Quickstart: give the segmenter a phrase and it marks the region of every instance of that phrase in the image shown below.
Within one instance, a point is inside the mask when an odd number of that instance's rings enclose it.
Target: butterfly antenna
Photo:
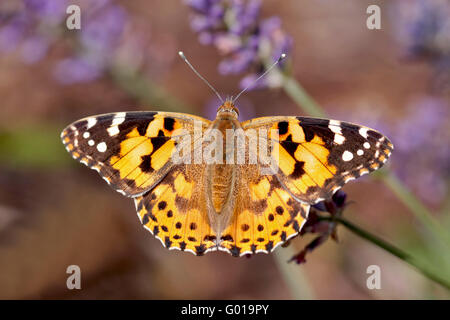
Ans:
[[[280,62],[287,57],[285,53],[282,53],[280,57],[261,75],[255,80],[252,82],[239,93],[233,100],[234,103],[239,97],[239,96],[251,87],[267,74]]]
[[[208,86],[218,97],[223,104],[224,102],[224,101],[216,89],[199,73],[192,65],[188,60],[182,51],[179,51],[178,53],[179,55],[186,63],[199,78],[205,82]]]

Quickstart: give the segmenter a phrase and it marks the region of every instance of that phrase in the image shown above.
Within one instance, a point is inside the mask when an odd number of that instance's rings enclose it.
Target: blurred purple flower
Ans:
[[[398,40],[403,44],[405,53],[408,58],[413,58],[424,59],[428,61],[434,66],[438,80],[443,80],[441,76],[450,74],[450,4],[448,0],[402,0],[396,2],[391,13],[393,22]],[[436,85],[446,88],[450,87],[450,80],[447,75],[444,83],[436,83]]]
[[[89,51],[91,51],[102,58],[109,55],[112,49],[114,49],[118,44],[125,27],[127,20],[127,16],[125,10],[120,6],[111,4],[96,11],[95,18],[89,19],[86,23],[80,36],[81,44]]]
[[[127,15],[125,11],[121,6],[117,5],[112,2],[103,0],[99,2],[94,2],[91,10],[86,13],[88,17],[79,35],[78,41],[81,47],[81,51],[71,58],[66,59],[57,64],[55,71],[55,75],[58,81],[62,84],[70,84],[82,82],[88,82],[96,79],[102,75],[107,69],[114,59],[125,29],[127,22]]]
[[[25,13],[20,13],[14,16],[7,21],[4,21],[7,19],[2,19],[0,27],[0,52],[9,52],[17,48],[20,43],[25,36],[24,34],[26,30],[27,21],[27,17]]]
[[[24,62],[28,64],[34,63],[42,59],[46,54],[48,49],[49,43],[43,36],[35,36],[29,37],[22,42],[21,49],[21,56]]]
[[[125,9],[113,0],[85,0],[77,3],[82,9],[82,21],[81,30],[68,31],[65,22],[67,16],[66,9],[69,4],[69,0],[17,0],[22,6],[18,4],[16,11],[0,12],[0,53],[10,53],[16,50],[24,63],[30,64],[38,62],[44,58],[53,44],[62,39],[70,45],[69,55],[56,63],[54,70],[55,77],[62,84],[69,84],[92,81],[103,75],[113,65],[119,60],[124,64],[128,64],[119,59],[132,60],[130,69],[138,67],[142,60],[141,51],[145,49],[136,39],[143,40],[135,28],[132,35],[128,30],[133,30]],[[130,46],[126,50],[124,46]],[[138,46],[140,50],[135,50]]]
[[[282,53],[288,53],[292,46],[292,40],[281,28],[281,20],[275,16],[264,20],[260,19],[261,0],[185,0],[186,4],[193,9],[194,13],[191,22],[192,29],[198,33],[199,41],[203,44],[215,46],[226,58],[219,63],[218,69],[221,74],[238,74],[250,71],[240,82],[240,87],[244,88],[261,73],[265,70],[266,65],[278,59]],[[252,88],[275,87],[280,85],[280,79],[272,74]]]
[[[43,20],[49,24],[58,24],[65,18],[66,10],[68,4],[68,0],[60,0],[56,1],[52,0],[24,0],[25,8],[27,12],[32,14]]]
[[[407,116],[403,118],[396,126],[393,131],[392,141],[396,147],[393,166],[399,177],[404,181],[421,197],[429,203],[436,205],[445,199],[448,189],[447,183],[450,176],[450,104],[446,101],[437,98],[429,97],[422,97],[408,106],[407,111]]]
[[[91,63],[86,59],[80,58],[74,57],[76,58],[66,58],[56,64],[54,71],[55,78],[61,83],[66,85],[82,82],[88,82],[97,79],[102,73],[101,67],[97,64]]]
[[[62,24],[66,14],[67,0],[56,1],[48,0],[18,0],[23,6],[18,5],[16,11],[0,12],[0,16],[4,17],[0,20],[0,53],[8,53],[18,49],[19,55],[25,63],[29,64],[37,62],[46,56],[48,49],[55,38],[49,29]]]

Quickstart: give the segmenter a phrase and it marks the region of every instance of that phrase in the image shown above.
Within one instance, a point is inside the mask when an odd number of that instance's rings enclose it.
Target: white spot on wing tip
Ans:
[[[346,150],[342,155],[342,157],[343,161],[347,161],[345,162],[352,160],[353,158],[353,154],[350,152]]]
[[[92,118],[88,118],[87,121],[87,129],[89,129],[93,127],[97,122],[97,119],[93,117]]]
[[[364,127],[361,127],[359,130],[359,134],[365,138],[367,139],[368,135],[367,136],[368,129]]]
[[[335,133],[334,138],[334,142],[337,144],[342,145],[345,141],[345,137],[337,133]]]
[[[107,146],[105,142],[102,142],[97,145],[97,150],[100,152],[105,152],[107,150]]]
[[[109,127],[107,130],[107,131],[109,135],[110,136],[114,136],[118,134],[119,134],[120,130],[119,130],[118,126],[111,126],[113,127]]]

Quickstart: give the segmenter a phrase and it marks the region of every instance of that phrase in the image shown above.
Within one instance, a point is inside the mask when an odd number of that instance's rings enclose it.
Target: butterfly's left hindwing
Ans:
[[[89,117],[75,122],[64,129],[60,136],[68,152],[77,160],[98,172],[109,185],[126,196],[137,196],[154,187],[167,173],[173,165],[171,158],[177,143],[174,135],[183,132],[190,134],[194,129],[194,124],[199,123],[202,129],[206,128],[210,122],[202,118],[185,114],[164,112],[121,112]]]
[[[265,128],[268,132],[267,141],[271,140],[271,130],[277,130],[278,136],[273,138],[278,144],[277,154],[274,158],[277,165],[277,171],[276,175],[282,185],[290,192],[292,196],[301,201],[312,204],[331,197],[333,193],[349,181],[380,168],[387,160],[393,149],[393,145],[384,135],[370,128],[340,121],[305,117],[265,117],[251,120],[242,123],[244,130]]]

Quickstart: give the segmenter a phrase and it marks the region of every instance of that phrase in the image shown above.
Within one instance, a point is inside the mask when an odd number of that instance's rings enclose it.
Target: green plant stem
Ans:
[[[320,217],[319,220],[326,221],[330,221],[337,222],[344,226],[355,234],[363,238],[377,246],[381,248],[395,256],[404,261],[415,268],[421,273],[428,278],[441,285],[450,291],[450,281],[441,278],[432,271],[429,268],[426,264],[410,255],[406,253],[400,249],[388,243],[376,236],[364,230],[345,219],[336,217]]]
[[[287,263],[296,253],[293,246],[289,245],[287,247],[275,250],[273,253],[275,257],[275,261],[282,277],[291,294],[292,299],[297,300],[307,300],[314,299],[313,291],[309,284],[307,276],[303,272],[304,270],[297,265],[291,263]]]
[[[294,78],[290,77],[284,76],[283,81],[283,88],[285,91],[296,103],[304,112],[310,116],[323,118],[327,115],[323,110],[318,104],[305,90]]]
[[[426,207],[392,174],[388,174],[385,169],[384,172],[379,173],[374,177],[381,179],[390,190],[402,201],[404,205],[408,207],[410,211],[414,214],[417,219],[421,221],[423,225],[427,226],[431,226],[430,230],[438,233],[442,239],[445,239],[447,245],[450,245],[450,233],[445,229],[442,226],[428,211]]]
[[[386,171],[382,180],[394,193],[403,204],[427,227],[434,233],[439,234],[442,240],[450,240],[450,234],[441,228],[427,208],[409,191],[407,187],[386,170],[383,171]],[[326,113],[321,107],[305,90],[293,77],[284,73],[279,73],[283,78],[282,86],[285,91],[307,115],[318,117],[325,117]]]

